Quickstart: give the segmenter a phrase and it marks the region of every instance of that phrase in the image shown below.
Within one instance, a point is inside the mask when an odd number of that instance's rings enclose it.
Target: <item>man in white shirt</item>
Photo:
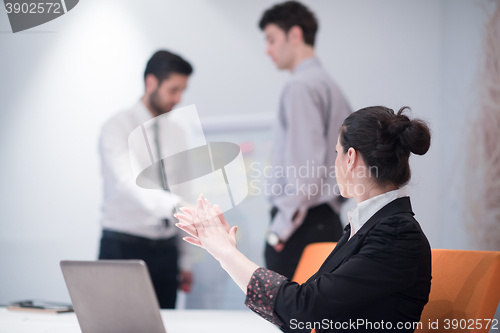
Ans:
[[[128,136],[133,130],[147,121],[170,111],[180,102],[182,93],[186,88],[188,79],[193,70],[191,65],[178,55],[162,50],[155,53],[148,62],[144,73],[145,91],[141,99],[130,109],[120,112],[107,121],[102,127],[99,144],[99,148],[104,186],[104,197],[101,222],[103,231],[100,247],[99,259],[143,259],[148,266],[161,308],[175,308],[176,297],[178,288],[188,292],[192,283],[192,276],[187,245],[177,235],[176,220],[173,216],[175,207],[182,199],[167,190],[157,189],[144,189],[137,186],[132,173],[128,143]],[[161,122],[158,122],[156,147],[154,147],[155,153],[160,153],[161,145],[177,144],[177,142],[165,142],[162,138]]]

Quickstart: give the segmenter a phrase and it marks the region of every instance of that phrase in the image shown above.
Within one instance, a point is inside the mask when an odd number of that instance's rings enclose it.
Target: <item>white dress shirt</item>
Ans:
[[[348,211],[348,217],[351,228],[351,231],[349,239],[378,211],[389,203],[395,200],[395,199],[408,196],[405,188],[398,189],[381,194],[366,200],[360,203],[354,208]]]
[[[117,113],[102,126],[99,143],[99,149],[104,189],[101,224],[104,229],[115,231],[152,239],[170,238],[177,235],[179,229],[174,226],[177,221],[173,216],[175,207],[181,201],[180,197],[162,189],[147,189],[141,188],[136,184],[132,173],[128,142],[129,135],[136,127],[153,118],[150,112],[140,100],[133,108]],[[160,143],[173,144],[165,138],[175,137],[175,144],[180,144],[187,139],[180,126],[173,124],[165,117],[166,122],[160,122]],[[188,244],[181,239],[177,244],[180,251],[180,259],[179,263],[181,270],[189,270],[191,252]],[[170,221],[169,225],[165,227],[164,218]],[[148,137],[153,137],[154,133],[148,133]],[[151,149],[156,152],[156,145]],[[167,132],[168,136],[163,135]]]

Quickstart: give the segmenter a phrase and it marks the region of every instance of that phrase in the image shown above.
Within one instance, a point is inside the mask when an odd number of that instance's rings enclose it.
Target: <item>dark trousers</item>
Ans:
[[[266,243],[265,252],[266,265],[268,269],[272,270],[292,280],[298,263],[304,249],[309,243],[324,242],[337,242],[342,235],[343,231],[339,217],[328,204],[322,204],[309,209],[302,225],[297,229],[286,243],[282,251],[278,252],[271,246]],[[271,222],[277,212],[274,208],[271,214]]]
[[[178,283],[178,251],[176,246],[175,237],[168,239],[153,240],[108,230],[103,230],[103,234],[101,239],[99,259],[110,259],[114,260],[133,259],[141,259],[146,262],[158,299],[161,308],[175,308]]]

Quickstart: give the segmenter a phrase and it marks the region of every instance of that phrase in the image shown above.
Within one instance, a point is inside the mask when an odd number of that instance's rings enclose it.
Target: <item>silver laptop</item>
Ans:
[[[61,261],[60,264],[68,290],[82,333],[95,333],[99,332],[114,333],[135,333],[139,332],[160,333],[166,333],[159,311],[159,305],[146,264],[141,260],[102,260],[98,261]]]

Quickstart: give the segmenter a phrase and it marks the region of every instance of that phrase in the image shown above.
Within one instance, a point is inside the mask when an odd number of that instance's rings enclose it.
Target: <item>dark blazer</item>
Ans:
[[[403,197],[390,202],[371,217],[349,241],[350,225],[345,228],[345,233],[317,273],[302,285],[287,280],[281,282],[273,304],[273,314],[281,323],[282,329],[292,332],[311,332],[310,328],[300,329],[297,323],[308,323],[320,322],[322,327],[316,327],[316,332],[371,332],[397,331],[413,332],[415,327],[405,329],[397,327],[398,323],[409,325],[414,322],[418,322],[424,306],[427,302],[431,283],[431,250],[427,239],[414,217],[409,197]],[[388,321],[393,326],[390,331]],[[353,326],[353,322],[361,325]]]

